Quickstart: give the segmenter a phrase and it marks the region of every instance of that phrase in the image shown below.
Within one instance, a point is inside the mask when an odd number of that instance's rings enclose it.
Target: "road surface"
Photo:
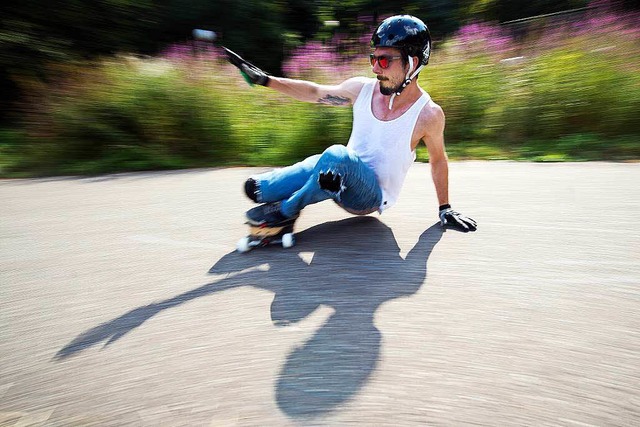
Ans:
[[[479,222],[477,233],[443,232],[437,224],[437,203],[427,164],[413,166],[398,204],[382,215],[355,218],[328,202],[307,207],[298,222],[298,245],[292,249],[272,248],[240,254],[234,252],[236,241],[246,233],[242,213],[251,206],[240,190],[246,177],[262,169],[238,168],[114,175],[98,177],[0,181],[0,425],[297,426],[375,425],[380,426],[457,425],[640,426],[640,164],[601,163],[545,164],[502,162],[456,162],[450,168],[451,205]]]

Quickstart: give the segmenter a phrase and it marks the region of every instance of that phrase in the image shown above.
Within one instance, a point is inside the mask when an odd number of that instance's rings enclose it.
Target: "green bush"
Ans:
[[[0,141],[0,172],[5,174],[23,171],[34,174],[85,173],[227,165],[282,165],[298,161],[335,143],[346,143],[350,135],[351,109],[301,103],[264,87],[248,87],[235,68],[209,50],[194,57],[191,47],[177,48],[163,59],[117,58],[97,63],[63,66],[55,73],[60,77],[44,88],[32,87],[23,130],[4,132],[6,142]],[[419,82],[444,109],[447,122],[445,133],[449,158],[520,159],[543,161],[586,160],[627,160],[640,158],[640,119],[640,51],[637,44],[637,31],[610,31],[604,25],[601,33],[586,36],[567,32],[514,44],[501,30],[484,24],[474,24],[450,41],[439,45],[430,64],[424,69]],[[335,51],[320,62],[321,67],[314,71],[304,56],[290,64],[293,69],[301,69],[313,80],[327,83],[329,65],[339,61],[329,78],[340,80],[339,76],[368,74],[361,57],[351,62],[337,59]],[[418,160],[429,159],[425,149],[418,151]],[[545,49],[538,48],[541,39],[546,41]]]
[[[640,109],[640,52],[634,38],[637,31],[611,31],[604,27],[597,34],[574,35],[569,31],[526,41],[515,47],[499,37],[498,31],[489,26],[475,25],[476,33],[470,32],[445,44],[425,71],[422,84],[443,108],[447,117],[446,138],[450,155],[465,158],[506,158],[554,160],[634,159],[640,158],[640,144],[635,142],[640,134],[640,121],[637,113]],[[493,44],[501,49],[491,49],[491,36],[497,38]],[[546,40],[545,49],[540,49],[541,40]]]
[[[519,128],[523,138],[533,137],[551,139],[578,133],[596,133],[605,136],[617,136],[638,133],[640,129],[637,118],[640,92],[637,76],[612,61],[604,55],[590,54],[584,51],[574,51],[566,49],[555,49],[532,60],[522,75],[529,88],[519,88],[529,96],[523,97],[506,97],[504,102],[517,104],[512,106],[526,112],[523,116],[518,115],[511,118],[506,114],[498,118],[507,126]],[[510,109],[504,108],[507,113]]]
[[[27,135],[22,130],[7,128],[0,128],[0,176],[20,162],[24,162],[24,157],[23,148],[27,139]]]
[[[229,103],[221,101],[204,80],[191,78],[185,71],[165,61],[154,60],[122,59],[99,64],[97,70],[77,70],[79,84],[62,84],[59,89],[51,91],[44,96],[45,104],[43,108],[34,108],[30,118],[30,130],[39,137],[28,148],[34,161],[45,172],[52,168],[64,173],[101,172],[123,170],[137,170],[223,164],[233,160],[239,147],[229,120]]]
[[[457,60],[441,63],[435,62],[422,72],[424,81],[423,85],[435,101],[443,108],[446,118],[446,140],[453,142],[486,139],[488,128],[486,124],[487,116],[503,96],[503,88],[505,84],[505,75],[489,56],[478,56],[465,60]]]
[[[300,160],[309,155],[322,151],[328,146],[335,143],[346,143],[350,133],[351,113],[350,109],[335,108],[299,102],[277,95],[268,89],[260,88],[249,89],[244,82],[240,82],[244,87],[237,88],[233,98],[224,101],[229,103],[229,122],[233,130],[233,135],[236,139],[229,143],[239,148],[234,154],[234,162],[251,165],[286,164]]]
[[[74,80],[64,82],[38,99],[46,101],[39,108],[32,107],[28,122],[32,137],[31,142],[21,149],[26,158],[17,169],[30,170],[40,174],[63,173],[100,173],[116,171],[194,167],[212,165],[244,164],[255,165],[292,163],[336,143],[346,143],[350,133],[351,110],[297,102],[260,87],[250,88],[240,77],[235,69],[216,60],[174,61],[123,58],[90,67],[73,70]]]

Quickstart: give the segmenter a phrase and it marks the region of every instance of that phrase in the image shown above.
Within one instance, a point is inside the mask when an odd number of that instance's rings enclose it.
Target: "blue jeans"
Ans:
[[[296,164],[252,177],[258,182],[261,202],[275,202],[282,201],[281,212],[288,217],[298,214],[305,206],[323,201],[328,199],[332,199],[347,211],[356,214],[366,214],[376,211],[380,206],[382,199],[382,193],[374,171],[361,161],[355,152],[342,145],[333,145],[320,154],[312,156]]]

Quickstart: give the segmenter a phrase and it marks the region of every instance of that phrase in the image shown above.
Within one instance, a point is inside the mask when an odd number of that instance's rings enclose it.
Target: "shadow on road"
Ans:
[[[246,254],[231,253],[224,256],[210,270],[210,274],[222,274],[221,279],[166,300],[137,308],[115,319],[84,332],[57,353],[54,359],[62,360],[101,342],[108,346],[162,311],[210,294],[243,286],[250,286],[274,292],[271,308],[271,318],[275,325],[284,326],[300,321],[323,305],[333,308],[333,313],[312,338],[289,354],[277,381],[276,398],[279,406],[289,417],[304,418],[325,414],[351,398],[361,389],[375,369],[380,354],[381,334],[374,324],[374,314],[379,306],[393,299],[414,294],[426,279],[427,259],[442,235],[442,228],[437,223],[425,231],[404,259],[399,255],[400,250],[390,229],[375,217],[357,217],[312,227],[297,234],[298,245],[292,251],[273,248],[259,249]],[[302,259],[298,253],[313,253],[312,261]]]

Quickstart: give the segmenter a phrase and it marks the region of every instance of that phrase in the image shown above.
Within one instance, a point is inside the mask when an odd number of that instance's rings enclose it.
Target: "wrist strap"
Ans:
[[[444,204],[439,206],[439,211],[445,210],[446,209],[450,209],[451,207],[451,205],[449,204]]]

